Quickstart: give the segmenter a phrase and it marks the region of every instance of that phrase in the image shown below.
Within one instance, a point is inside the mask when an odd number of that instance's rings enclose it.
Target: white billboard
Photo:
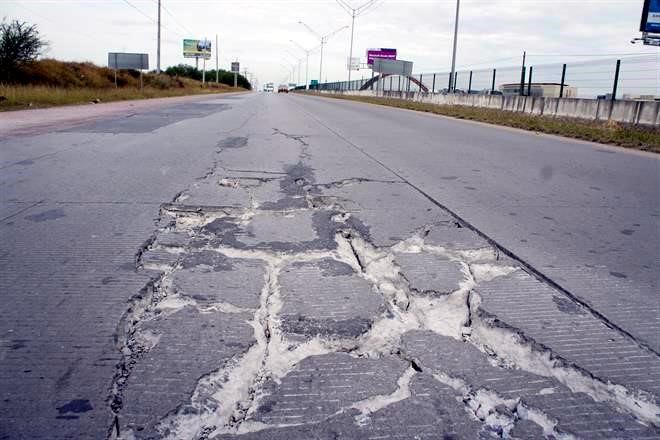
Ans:
[[[398,60],[394,60],[382,58],[375,58],[373,61],[373,71],[378,73],[400,75],[404,76],[408,76],[412,75],[413,63],[409,61]]]
[[[183,39],[183,54],[184,58],[198,58],[211,59],[211,41],[205,40]]]

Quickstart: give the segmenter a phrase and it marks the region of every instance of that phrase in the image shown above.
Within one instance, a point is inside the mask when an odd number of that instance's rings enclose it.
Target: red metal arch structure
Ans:
[[[392,74],[381,74],[368,80],[359,90],[366,90],[370,88],[373,84],[379,80],[394,75]],[[421,91],[428,93],[428,88],[416,78],[412,76],[407,76],[401,75],[402,77],[407,78],[412,82],[418,86]]]

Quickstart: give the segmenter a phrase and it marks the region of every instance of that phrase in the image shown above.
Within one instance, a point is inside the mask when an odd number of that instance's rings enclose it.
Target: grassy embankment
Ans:
[[[48,59],[33,62],[22,66],[12,83],[0,83],[0,111],[86,103],[176,96],[230,92],[237,90],[224,84],[207,83],[204,87],[199,81],[183,77],[174,77],[164,74],[157,75],[150,73],[143,74],[144,89],[140,90],[140,77],[137,71],[119,71],[117,75],[117,87],[115,87],[114,70],[89,63],[64,62]]]
[[[322,96],[401,108],[437,114],[452,117],[512,127],[537,132],[557,135],[590,141],[649,151],[660,153],[660,130],[656,128],[637,126],[614,122],[602,122],[568,118],[534,116],[502,110],[454,105],[441,105],[417,102],[401,99],[360,96],[337,95],[327,94]]]

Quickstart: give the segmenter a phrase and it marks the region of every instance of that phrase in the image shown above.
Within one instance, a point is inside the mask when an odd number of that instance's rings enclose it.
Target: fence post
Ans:
[[[530,66],[529,75],[528,88],[527,92],[527,96],[531,96],[532,81],[533,73],[533,66]]]
[[[491,94],[494,93],[495,89],[496,75],[496,69],[493,69],[492,84],[491,90]]]
[[[387,91],[391,92],[392,90],[393,77],[390,74],[389,90]]]
[[[472,79],[473,73],[471,70],[469,73],[469,79],[468,90],[468,94],[472,93],[471,92]]]
[[[457,70],[454,74],[453,85],[453,92],[456,92],[457,86],[458,72]]]
[[[565,82],[565,78],[567,65],[565,64],[563,64],[562,73],[561,79],[560,90],[559,98],[563,98],[563,94]]]
[[[399,74],[398,79],[398,87],[397,91],[400,92],[401,92],[401,77]]]
[[[525,95],[524,90],[525,81],[526,71],[526,66],[522,66],[521,77],[519,94],[520,96],[524,96]]]
[[[436,75],[434,72],[433,76],[432,87],[432,93],[435,93],[436,76]]]
[[[615,74],[613,87],[612,96],[611,100],[614,101],[616,100],[617,89],[618,85],[619,75],[621,62],[620,58],[618,61],[617,59]]]
[[[452,84],[453,76],[451,72],[449,74],[449,79],[448,86],[447,91],[448,89],[448,93],[451,93],[452,89]]]

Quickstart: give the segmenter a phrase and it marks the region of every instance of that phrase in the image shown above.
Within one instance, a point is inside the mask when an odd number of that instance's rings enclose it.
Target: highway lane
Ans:
[[[121,356],[115,344],[117,326],[130,298],[143,288],[149,277],[135,271],[135,254],[153,233],[160,204],[168,202],[212,165],[218,142],[251,118],[261,105],[242,106],[245,95],[202,96],[139,102],[38,110],[42,122],[33,117],[16,121],[12,115],[3,122],[0,144],[0,289],[3,305],[0,309],[0,385],[4,401],[0,406],[0,438],[104,438],[112,416],[107,404],[109,386]],[[24,134],[13,134],[13,119]]]
[[[660,156],[636,152],[552,136],[541,135],[420,113],[340,100],[303,97],[292,97],[292,101],[316,120],[406,179],[559,285],[603,314],[614,323],[655,350],[660,350],[660,227]]]
[[[257,93],[229,96],[207,96],[120,109],[90,120],[77,109],[52,113],[62,126],[33,124],[0,140],[0,385],[0,438],[103,438],[119,430],[123,438],[219,436],[225,438],[351,438],[394,434],[406,437],[424,434],[470,439],[507,430],[523,439],[569,431],[583,437],[657,438],[660,359],[646,346],[657,347],[657,311],[658,161],[655,157],[569,140],[387,108],[314,97]],[[473,392],[485,387],[510,406],[468,416],[472,409],[489,405]],[[486,240],[465,227],[468,223],[520,259],[498,256]],[[540,411],[543,426],[526,418],[517,401]],[[562,411],[566,398],[577,401],[575,412]],[[524,264],[546,277],[542,279],[526,274]],[[582,298],[596,314],[572,300],[571,295]],[[567,362],[554,363],[539,346]],[[462,225],[443,206],[460,216]],[[608,383],[620,385],[613,394]]]

